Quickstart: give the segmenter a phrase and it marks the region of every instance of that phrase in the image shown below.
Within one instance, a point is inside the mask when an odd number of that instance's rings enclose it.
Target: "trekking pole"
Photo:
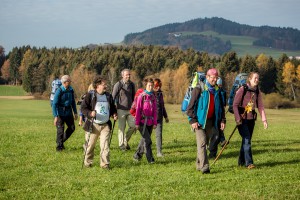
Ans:
[[[90,138],[90,134],[92,133],[92,129],[94,120],[94,118],[93,116],[90,127],[89,126],[88,138],[86,142],[85,140],[84,158],[83,156],[82,166],[82,170],[83,168],[85,159],[88,146]]]
[[[212,167],[213,165],[218,159],[219,158],[226,147],[230,140],[237,128],[237,124],[234,129],[230,135],[227,141],[224,146],[223,146],[221,150],[211,165]]]
[[[110,137],[109,146],[110,146],[112,138],[115,125],[116,120],[114,120],[112,128]]]

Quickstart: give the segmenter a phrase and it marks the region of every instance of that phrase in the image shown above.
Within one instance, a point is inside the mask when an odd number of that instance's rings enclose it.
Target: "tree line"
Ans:
[[[107,45],[105,46],[98,46],[92,49],[87,47],[79,49],[63,48],[51,48],[53,49],[30,47],[31,46],[16,47],[8,54],[1,68],[1,82],[9,84],[18,84],[22,85],[25,91],[29,93],[48,96],[50,92],[50,86],[54,77],[59,77],[65,74],[70,74],[73,81],[72,85],[75,89],[77,96],[85,93],[94,76],[99,74],[104,75],[107,79],[111,89],[116,82],[120,79],[120,73],[123,69],[127,68],[132,70],[132,79],[138,87],[141,87],[141,81],[146,77],[159,77],[162,81],[166,102],[171,103],[180,103],[189,84],[192,77],[192,73],[196,71],[206,71],[210,68],[214,67],[218,69],[223,80],[225,89],[229,92],[235,77],[238,73],[255,71],[260,73],[260,89],[264,94],[277,93],[286,97],[292,100],[296,100],[299,93],[300,85],[300,61],[296,59],[289,59],[284,53],[280,58],[276,60],[263,54],[258,55],[254,57],[249,55],[240,58],[235,52],[231,51],[226,53],[221,56],[212,56],[205,52],[199,52],[190,48],[186,50],[181,50],[177,47],[147,46],[142,45],[120,46]]]

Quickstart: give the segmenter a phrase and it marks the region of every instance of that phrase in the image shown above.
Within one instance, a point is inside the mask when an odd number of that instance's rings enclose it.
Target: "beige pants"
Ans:
[[[121,147],[125,147],[127,146],[130,139],[135,130],[135,121],[134,117],[130,114],[129,110],[123,110],[119,109],[117,110],[118,118],[118,125],[119,129],[118,132],[119,146]],[[125,135],[126,121],[129,127],[128,130]]]
[[[109,145],[110,133],[110,129],[107,123],[105,124],[99,125],[94,123],[93,126],[93,131],[90,135],[88,146],[86,152],[85,161],[85,165],[89,165],[93,163],[94,153],[95,146],[98,138],[99,138],[100,146],[100,166],[102,167],[106,165],[109,165],[110,161],[109,158],[110,150]]]
[[[197,147],[197,154],[196,165],[196,169],[201,171],[205,171],[209,169],[209,165],[207,153],[207,147],[209,139],[212,135],[212,134],[215,130],[215,128],[213,125],[212,120],[207,120],[205,129],[201,129],[201,128],[195,131]]]

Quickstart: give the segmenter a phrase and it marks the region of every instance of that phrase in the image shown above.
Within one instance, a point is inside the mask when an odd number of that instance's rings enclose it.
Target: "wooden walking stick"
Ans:
[[[230,135],[227,141],[224,146],[223,146],[221,150],[211,165],[212,166],[218,159],[219,158],[226,147],[230,140],[237,128],[237,124],[234,129]]]

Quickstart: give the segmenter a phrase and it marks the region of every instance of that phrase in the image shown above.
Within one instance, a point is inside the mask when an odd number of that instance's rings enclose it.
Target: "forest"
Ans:
[[[127,68],[132,71],[132,79],[136,85],[136,88],[141,87],[141,81],[146,77],[157,77],[161,79],[163,84],[162,88],[167,103],[181,103],[183,97],[191,79],[192,73],[196,71],[206,71],[210,68],[214,67],[218,69],[226,90],[229,92],[235,77],[238,73],[255,71],[260,73],[260,89],[265,94],[275,94],[290,101],[299,102],[298,98],[300,87],[300,61],[295,58],[291,59],[284,54],[279,59],[274,59],[263,54],[258,55],[254,57],[249,55],[240,57],[233,51],[226,52],[221,56],[211,55],[205,52],[200,52],[190,48],[186,50],[182,50],[177,47],[169,47],[149,45],[104,45],[93,48],[86,47],[78,49],[66,48],[51,48],[53,49],[30,47],[31,46],[16,47],[4,58],[1,67],[1,84],[22,85],[25,91],[31,94],[40,96],[44,98],[49,98],[51,81],[57,76],[59,77],[65,74],[69,74],[72,78],[72,84],[78,97],[87,91],[88,86],[96,75],[102,75],[106,77],[109,83],[110,91],[114,83],[115,83],[121,78],[120,73],[123,69]]]

